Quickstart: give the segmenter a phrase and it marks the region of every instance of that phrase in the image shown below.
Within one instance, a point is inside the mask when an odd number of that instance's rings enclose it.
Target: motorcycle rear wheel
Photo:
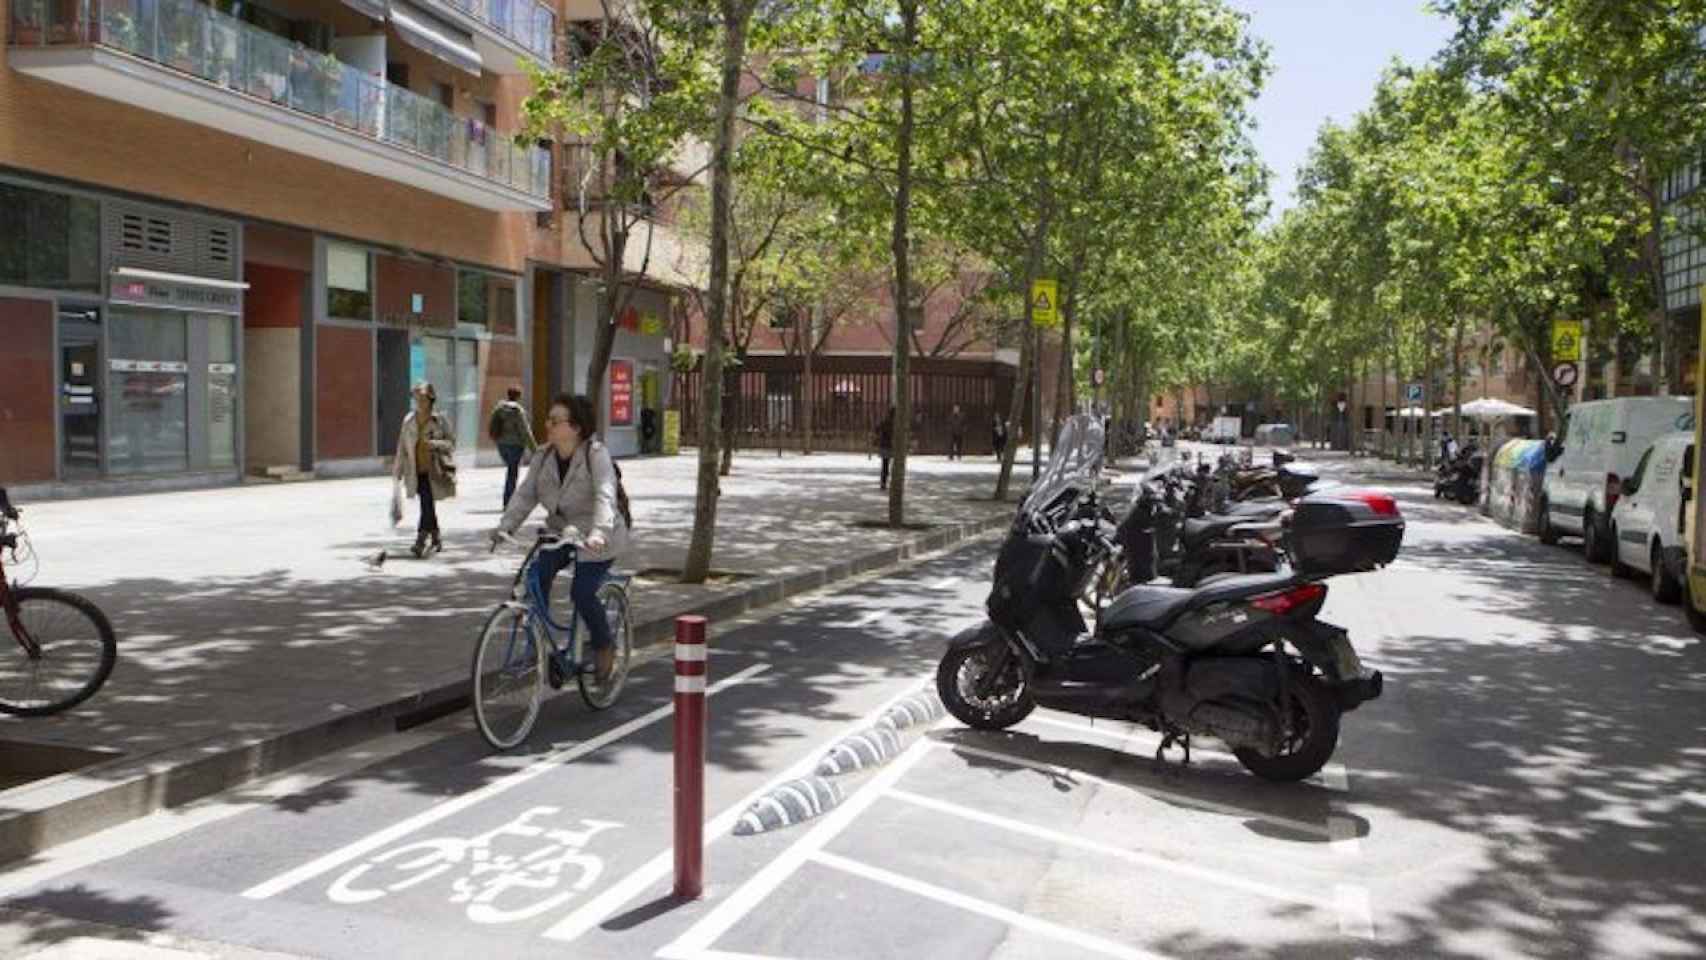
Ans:
[[[1341,710],[1335,698],[1320,679],[1312,675],[1294,674],[1290,685],[1293,699],[1293,736],[1276,756],[1264,756],[1251,748],[1237,748],[1232,752],[1244,767],[1261,778],[1277,782],[1295,782],[1308,778],[1325,766],[1335,751],[1340,728]]]
[[[998,643],[950,649],[939,664],[937,679],[938,694],[949,713],[967,726],[980,730],[1002,730],[1021,722],[1035,709],[1035,702],[1025,677],[1023,665],[1017,655],[1010,655],[995,687],[982,697],[976,692],[1004,649]]]

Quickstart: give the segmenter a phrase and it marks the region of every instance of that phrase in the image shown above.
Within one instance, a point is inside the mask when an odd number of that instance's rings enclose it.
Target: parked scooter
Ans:
[[[996,562],[987,621],[954,637],[939,666],[936,685],[945,705],[956,718],[977,729],[1000,730],[1022,721],[1038,704],[1070,713],[1142,723],[1164,735],[1156,759],[1181,746],[1187,763],[1193,736],[1223,740],[1247,769],[1268,780],[1297,781],[1318,772],[1335,751],[1342,714],[1381,694],[1383,675],[1362,665],[1345,630],[1316,619],[1332,576],[1372,569],[1395,558],[1402,540],[1404,521],[1390,495],[1342,488],[1302,497],[1284,528],[1293,567],[1270,574],[1226,577],[1194,589],[1145,585],[1126,588],[1099,615],[1093,631],[1085,622],[1077,601],[1095,570],[1118,546],[1095,492],[1102,444],[1097,424],[1077,416],[1064,425],[1047,469],[1021,506]]]
[[[1470,442],[1459,449],[1455,457],[1440,464],[1436,472],[1434,487],[1435,497],[1452,499],[1464,505],[1473,505],[1479,500],[1482,469],[1485,463],[1485,456],[1474,442]]]

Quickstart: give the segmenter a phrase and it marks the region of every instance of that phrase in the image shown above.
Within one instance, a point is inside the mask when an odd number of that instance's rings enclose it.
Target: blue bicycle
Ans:
[[[632,632],[628,595],[629,575],[612,574],[599,588],[597,596],[603,608],[615,646],[615,663],[607,682],[598,683],[595,666],[586,660],[578,616],[571,615],[569,624],[558,623],[551,614],[548,598],[541,594],[530,573],[541,551],[582,546],[580,535],[572,527],[559,535],[543,530],[516,574],[510,599],[493,610],[485,622],[473,655],[472,700],[476,724],[483,737],[496,749],[507,750],[526,740],[538,717],[548,686],[559,688],[573,676],[587,705],[597,711],[613,705],[626,681],[632,649]],[[558,575],[572,580],[573,564]]]

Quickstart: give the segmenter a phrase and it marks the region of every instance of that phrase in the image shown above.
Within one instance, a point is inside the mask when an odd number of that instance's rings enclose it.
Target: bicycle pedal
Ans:
[[[547,680],[553,690],[560,690],[565,684],[564,672],[559,656],[553,655],[548,658]]]

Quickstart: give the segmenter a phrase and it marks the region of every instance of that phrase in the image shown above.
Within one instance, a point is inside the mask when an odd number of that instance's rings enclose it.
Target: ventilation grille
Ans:
[[[238,227],[228,221],[217,221],[178,212],[113,202],[110,206],[110,252],[113,266],[125,266],[233,280],[239,279]]]

